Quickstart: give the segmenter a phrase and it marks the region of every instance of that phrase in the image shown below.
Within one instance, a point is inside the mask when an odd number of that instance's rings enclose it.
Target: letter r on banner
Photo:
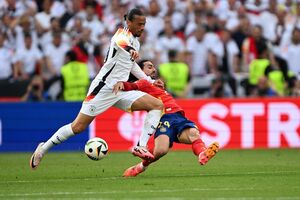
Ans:
[[[296,131],[299,130],[300,122],[300,111],[297,105],[294,104],[289,102],[284,102],[286,103],[269,103],[268,111],[268,147],[275,148],[281,147],[281,134],[285,138],[290,148],[291,147],[300,147],[300,133]],[[288,117],[285,121],[281,120],[281,116],[282,116],[285,115]]]

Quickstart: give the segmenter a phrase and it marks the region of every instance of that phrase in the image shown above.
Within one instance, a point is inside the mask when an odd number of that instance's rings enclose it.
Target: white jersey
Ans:
[[[146,79],[151,81],[151,78],[146,76],[137,64],[132,60],[129,51],[131,48],[139,52],[140,46],[138,39],[132,35],[132,33],[126,28],[119,28],[113,37],[112,36],[110,47],[106,56],[105,63],[95,78],[97,82],[104,82],[108,88],[113,88],[114,84],[115,84],[119,81],[127,81],[129,76],[130,72],[134,74],[138,79]]]
[[[116,94],[112,92],[113,85],[120,81],[127,81],[129,76],[130,72],[134,75],[139,79],[146,79],[152,83],[152,79],[145,74],[141,69],[131,58],[129,51],[131,49],[138,51],[140,47],[139,41],[133,36],[131,32],[124,28],[125,29],[118,29],[114,36],[112,37],[110,47],[106,58],[105,63],[96,77],[91,84],[89,89],[88,94],[84,101],[80,112],[87,115],[91,116],[95,116],[103,112],[112,106],[114,106],[125,111],[130,111],[132,104],[138,99],[147,94],[140,91],[132,90],[134,91],[120,91]]]

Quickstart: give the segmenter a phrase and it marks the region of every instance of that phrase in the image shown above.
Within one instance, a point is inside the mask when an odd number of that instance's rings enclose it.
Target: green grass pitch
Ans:
[[[267,199],[286,200],[300,199],[300,149],[272,149],[270,150],[222,150],[205,166],[200,166],[192,152],[182,151],[172,152],[148,168],[146,172],[134,178],[122,178],[121,176],[125,168],[137,163],[139,159],[133,156],[128,152],[110,152],[106,158],[100,161],[92,161],[82,152],[61,153],[63,152],[48,153],[39,167],[36,171],[30,171],[28,163],[31,155],[27,153],[0,153],[0,199],[64,199],[135,200],[141,199],[146,200],[177,200],[194,199],[223,200],[233,199],[250,200],[263,200]]]

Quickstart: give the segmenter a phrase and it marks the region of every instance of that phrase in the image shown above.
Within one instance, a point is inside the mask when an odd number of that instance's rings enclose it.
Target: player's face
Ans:
[[[146,22],[146,20],[145,16],[143,16],[135,15],[132,21],[129,21],[128,19],[127,24],[129,29],[132,34],[136,37],[140,37],[144,30]]]
[[[149,76],[154,79],[156,78],[156,69],[152,62],[148,61],[144,63],[144,65],[143,70],[146,75]]]

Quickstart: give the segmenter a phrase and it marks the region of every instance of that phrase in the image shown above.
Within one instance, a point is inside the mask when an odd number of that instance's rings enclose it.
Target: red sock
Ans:
[[[147,160],[143,160],[142,163],[144,167],[145,167],[149,166],[152,162]]]
[[[158,160],[160,158],[156,159],[158,158],[154,158],[154,159],[150,161],[146,160],[143,160],[142,163],[144,167],[146,167],[150,165],[152,163]],[[151,148],[150,147],[149,152],[153,154],[154,150],[155,149]]]
[[[205,146],[204,142],[200,139],[195,140],[192,144],[192,147],[193,153],[197,156],[203,151],[205,150]]]

